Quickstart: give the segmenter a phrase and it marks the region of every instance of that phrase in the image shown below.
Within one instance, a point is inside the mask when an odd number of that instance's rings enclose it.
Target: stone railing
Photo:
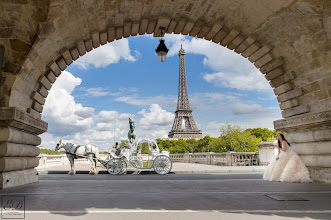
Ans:
[[[170,154],[170,157],[173,162],[190,163],[196,163],[216,165],[225,166],[248,166],[259,165],[259,152],[233,152],[229,151],[231,152],[219,153],[208,152],[202,153],[194,153],[174,154]]]
[[[220,153],[207,152],[203,153],[194,153],[174,154],[170,154],[170,159],[171,157],[172,162],[177,163],[175,162],[184,163],[195,163],[216,165],[225,166],[246,166],[259,165],[259,152],[230,152]],[[64,153],[60,155],[38,155],[39,160],[39,164],[38,168],[46,168],[54,166],[68,165],[69,161]],[[90,163],[89,159],[81,158],[79,159],[75,159],[75,163]],[[144,161],[148,161],[148,155],[142,154],[140,158]],[[99,158],[105,160],[109,155],[100,154]]]
[[[48,155],[42,154],[38,156],[39,162],[38,168],[46,168],[50,167],[55,166],[67,165],[70,164],[68,159],[67,158],[66,154],[54,155]],[[78,158],[80,159],[75,159],[75,163],[90,163],[90,161],[88,159],[84,158]],[[102,159],[106,159],[108,155],[100,154],[99,158]]]

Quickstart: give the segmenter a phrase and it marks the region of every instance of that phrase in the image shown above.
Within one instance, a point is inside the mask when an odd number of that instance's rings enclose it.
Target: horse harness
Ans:
[[[77,145],[76,147],[72,145],[69,150],[70,151],[65,153],[67,154],[75,156],[74,157],[74,159],[83,158],[85,157],[79,156],[77,155],[76,152],[79,147],[81,147],[81,145]],[[74,149],[73,153],[71,153],[71,150],[73,147]],[[87,153],[85,148],[85,155]]]

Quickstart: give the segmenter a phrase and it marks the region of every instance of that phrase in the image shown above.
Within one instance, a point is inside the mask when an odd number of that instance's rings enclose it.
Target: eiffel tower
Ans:
[[[185,51],[182,47],[179,51],[179,57],[180,61],[179,70],[179,85],[178,92],[177,109],[175,112],[175,117],[172,129],[167,136],[171,139],[202,139],[202,134],[201,130],[198,130],[197,126],[193,117],[192,110],[189,103],[186,75],[185,64]]]

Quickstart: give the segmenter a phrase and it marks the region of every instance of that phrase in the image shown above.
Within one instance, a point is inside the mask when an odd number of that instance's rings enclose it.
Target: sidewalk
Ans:
[[[191,163],[174,163],[172,168],[171,173],[178,174],[201,173],[209,173],[207,174],[216,173],[263,173],[266,166],[221,166],[201,164]],[[47,168],[37,168],[38,173],[41,175],[48,174],[64,174],[68,173],[70,169],[70,165],[64,165],[62,166],[55,166]],[[76,173],[83,174],[87,174],[91,168],[90,164],[75,163]],[[108,174],[105,168],[97,167],[99,174]],[[133,168],[128,168],[127,173],[131,174],[138,170]],[[148,173],[153,172],[153,170],[147,169],[148,170],[138,169],[144,173]]]

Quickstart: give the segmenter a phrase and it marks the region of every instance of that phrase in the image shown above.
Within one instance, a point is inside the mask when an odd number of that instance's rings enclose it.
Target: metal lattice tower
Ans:
[[[201,130],[198,130],[197,126],[193,117],[192,110],[190,107],[188,93],[186,76],[185,63],[185,51],[182,47],[179,51],[179,57],[180,61],[179,70],[179,83],[178,94],[177,109],[175,112],[175,117],[172,129],[169,133],[167,137],[174,139],[202,139],[202,134]]]

